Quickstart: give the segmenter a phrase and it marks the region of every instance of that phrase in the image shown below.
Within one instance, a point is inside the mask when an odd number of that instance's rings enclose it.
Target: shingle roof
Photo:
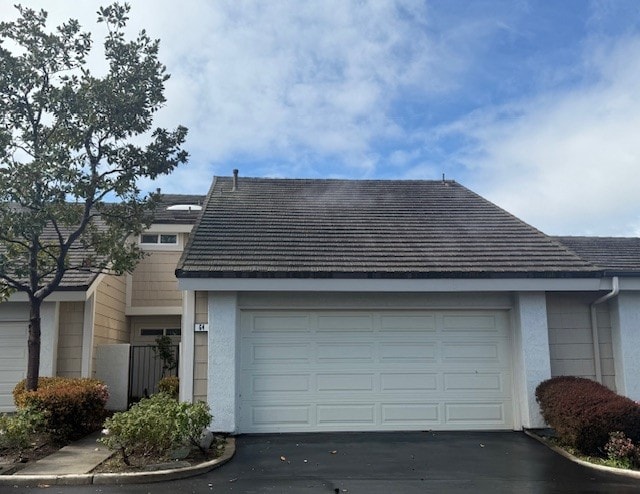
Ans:
[[[514,275],[521,276],[566,276],[595,274],[597,269],[552,239],[457,183],[450,181],[325,180],[240,178],[237,192],[232,190],[232,178],[216,177],[205,203],[205,209],[193,232],[176,272],[178,277],[325,277],[329,276],[414,277],[478,277]]]
[[[629,238],[621,237],[595,237],[573,236],[554,237],[574,252],[584,259],[608,271],[623,272],[640,272],[640,238],[634,237]]]
[[[159,202],[154,213],[154,223],[163,224],[194,224],[201,211],[168,211],[167,207],[178,204],[200,205],[204,202],[205,196],[201,195],[167,194],[161,194]],[[98,275],[98,273],[80,267],[83,263],[83,259],[89,255],[89,251],[81,246],[77,245],[71,249],[68,259],[68,264],[76,268],[67,270],[57,290],[83,290],[89,287]],[[43,240],[49,239],[55,243],[57,236],[52,228],[46,228],[42,236]],[[72,229],[63,229],[63,234],[69,233]]]

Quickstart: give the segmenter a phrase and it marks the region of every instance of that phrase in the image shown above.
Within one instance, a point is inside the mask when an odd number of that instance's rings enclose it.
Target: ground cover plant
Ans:
[[[151,462],[173,459],[177,450],[186,448],[185,457],[192,448],[198,449],[203,456],[207,455],[210,444],[204,445],[202,441],[202,435],[212,418],[207,404],[203,402],[192,403],[182,402],[165,393],[158,393],[135,404],[129,410],[116,413],[104,422],[103,437],[99,440],[113,451],[117,451],[123,463],[128,466],[140,465]]]
[[[29,451],[34,449],[38,445],[44,431],[44,425],[45,421],[43,413],[31,408],[24,408],[13,414],[4,414],[0,415],[0,456],[8,458],[10,462],[20,461],[26,457]]]

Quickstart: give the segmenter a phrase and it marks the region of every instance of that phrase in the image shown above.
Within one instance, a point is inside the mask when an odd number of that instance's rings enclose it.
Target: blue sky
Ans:
[[[425,179],[440,179],[443,173],[549,234],[640,235],[640,0],[556,0],[536,1],[460,0],[418,1],[396,0],[256,1],[168,0],[132,0],[131,32],[144,28],[161,40],[161,57],[172,76],[166,87],[167,104],[158,115],[157,124],[171,128],[180,123],[190,129],[187,145],[191,163],[168,177],[144,185],[148,190],[160,186],[164,192],[205,193],[213,175],[228,175],[237,167],[241,176]],[[95,24],[96,1],[32,0],[22,4],[48,10],[53,25],[69,17],[78,18],[100,47],[104,26]],[[8,0],[0,10],[0,19],[14,16]],[[97,73],[100,69],[100,51],[92,59]]]

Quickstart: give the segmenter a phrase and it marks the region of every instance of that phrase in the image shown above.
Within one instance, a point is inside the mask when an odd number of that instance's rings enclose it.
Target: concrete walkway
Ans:
[[[57,452],[37,461],[18,472],[19,475],[31,475],[35,476],[50,475],[75,475],[86,474],[90,472],[101,463],[110,457],[114,453],[96,441],[102,434],[98,431],[82,439],[62,448]]]
[[[127,484],[158,482],[186,478],[205,473],[222,465],[229,461],[235,455],[235,438],[227,437],[224,451],[220,457],[201,463],[190,465],[183,462],[170,463],[163,465],[164,469],[149,471],[114,473],[90,473],[94,468],[110,457],[113,453],[96,441],[101,436],[99,431],[75,442],[11,475],[0,475],[0,492],[4,492],[1,487],[9,485],[14,488],[21,486],[62,485]]]

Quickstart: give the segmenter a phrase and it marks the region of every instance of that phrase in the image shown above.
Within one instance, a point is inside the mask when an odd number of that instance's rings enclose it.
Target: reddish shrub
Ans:
[[[105,406],[109,395],[106,385],[99,380],[82,378],[78,379],[55,377],[44,377],[39,379],[37,391],[27,391],[25,379],[17,384],[13,392],[14,400],[18,408],[25,408],[30,407],[42,412],[45,417],[45,428],[58,441],[63,442],[80,437],[100,427],[105,417]]]
[[[614,431],[619,431],[636,443],[640,440],[640,405],[625,397],[618,395],[604,386],[592,380],[577,377],[563,376],[544,381],[536,388],[536,398],[539,404],[543,418],[556,432],[562,441],[574,447],[584,454],[601,456],[605,454],[604,447],[609,439],[609,434]]]

